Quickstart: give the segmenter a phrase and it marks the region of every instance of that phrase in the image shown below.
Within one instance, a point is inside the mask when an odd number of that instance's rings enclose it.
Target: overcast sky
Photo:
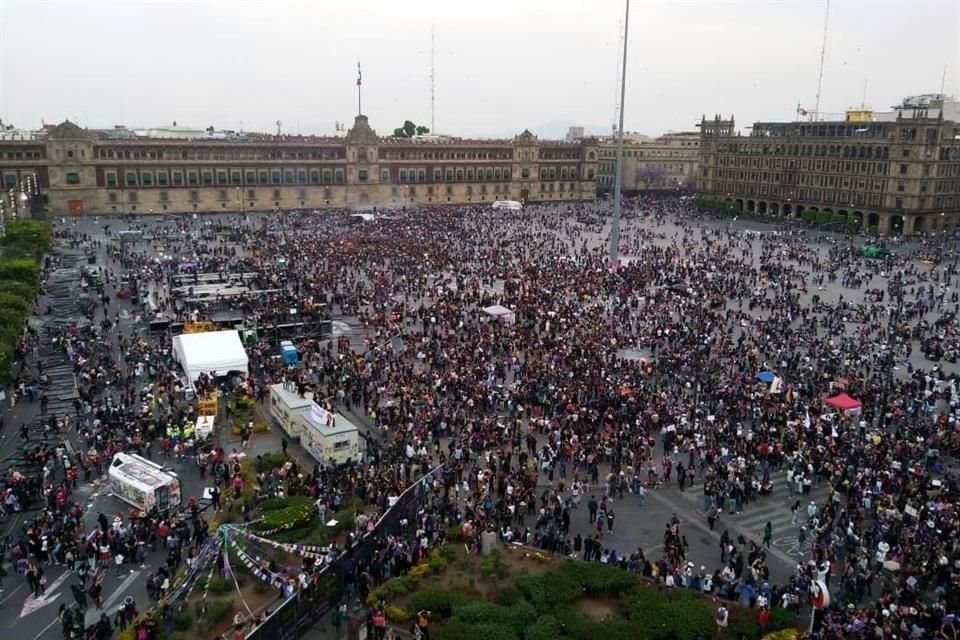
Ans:
[[[574,123],[605,134],[613,124],[617,74],[618,29],[624,2],[605,0],[315,0],[311,2],[112,2],[0,0],[0,119],[28,129],[69,118],[87,127],[185,125],[275,132],[277,119],[287,133],[333,133],[335,121],[351,123],[357,111],[357,59],[363,66],[363,110],[379,133],[386,134],[407,119],[430,126],[431,23],[436,25],[435,119],[437,132],[463,136],[508,136],[527,128],[542,136],[557,137]],[[735,114],[740,129],[755,121],[794,119],[798,101],[807,109],[814,109],[826,1],[633,1],[631,6],[625,129],[650,134],[691,129],[703,113]],[[960,94],[960,0],[834,0],[831,6],[820,112],[838,113],[861,102],[866,79],[868,105],[886,109],[907,95],[939,91],[946,63],[946,93]]]

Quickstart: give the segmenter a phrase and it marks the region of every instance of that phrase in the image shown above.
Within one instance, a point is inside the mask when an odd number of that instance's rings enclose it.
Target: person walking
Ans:
[[[763,545],[770,549],[772,541],[773,531],[772,526],[772,522],[768,521],[765,526],[763,532]]]

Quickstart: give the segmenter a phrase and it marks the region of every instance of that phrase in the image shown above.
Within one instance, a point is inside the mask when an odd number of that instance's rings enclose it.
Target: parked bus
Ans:
[[[122,453],[117,453],[113,458],[109,470],[109,490],[113,495],[146,513],[154,508],[162,513],[179,507],[182,502],[181,484],[177,474],[165,469],[161,466],[138,455]]]

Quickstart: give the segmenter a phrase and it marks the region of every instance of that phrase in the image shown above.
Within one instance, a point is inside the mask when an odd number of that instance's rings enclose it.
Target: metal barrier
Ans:
[[[325,615],[340,604],[354,577],[360,574],[370,563],[376,542],[390,535],[398,535],[406,531],[411,535],[415,533],[417,517],[426,495],[423,489],[424,483],[431,483],[442,467],[437,467],[407,488],[377,522],[373,530],[365,535],[348,550],[321,571],[317,580],[280,604],[276,610],[246,636],[247,640],[298,640]]]

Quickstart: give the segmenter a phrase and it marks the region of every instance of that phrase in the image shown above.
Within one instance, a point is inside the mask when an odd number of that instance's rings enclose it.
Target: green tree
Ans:
[[[394,129],[393,135],[396,137],[411,138],[417,135],[422,135],[430,133],[430,129],[424,126],[420,126],[409,120],[405,120],[401,127]]]

